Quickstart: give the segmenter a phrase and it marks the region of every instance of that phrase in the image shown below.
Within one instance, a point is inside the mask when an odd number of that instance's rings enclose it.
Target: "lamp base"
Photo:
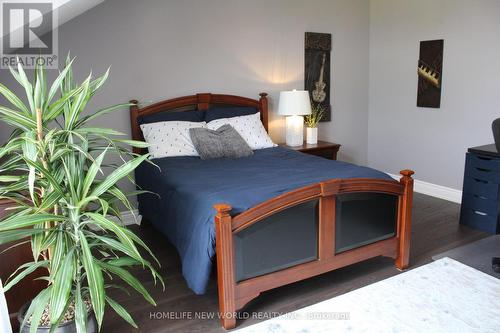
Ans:
[[[295,116],[286,116],[286,145],[291,146],[299,146],[303,145],[304,138],[303,137],[303,116],[293,115]]]

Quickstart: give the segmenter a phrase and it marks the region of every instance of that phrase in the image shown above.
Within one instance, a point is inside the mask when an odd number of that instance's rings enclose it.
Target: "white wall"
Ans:
[[[412,1],[390,0],[370,0],[370,50],[368,163],[372,167],[393,173],[405,168],[415,169],[417,179],[461,190],[465,153],[468,147],[492,143],[491,122],[500,115],[500,0],[426,0]],[[417,81],[416,67],[419,51],[419,41],[444,38],[443,82],[440,109],[416,108]]]

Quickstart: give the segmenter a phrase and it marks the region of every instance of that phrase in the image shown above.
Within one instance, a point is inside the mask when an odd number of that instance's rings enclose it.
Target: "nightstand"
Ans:
[[[341,146],[340,144],[323,141],[318,140],[317,144],[308,144],[304,142],[302,146],[294,146],[296,147],[289,146],[283,143],[278,145],[286,148],[298,151],[308,154],[319,156],[329,159],[336,160],[337,158],[337,154]]]

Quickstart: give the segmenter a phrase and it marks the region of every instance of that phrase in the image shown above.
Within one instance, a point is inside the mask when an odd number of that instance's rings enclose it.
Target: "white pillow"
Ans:
[[[211,121],[207,124],[207,129],[216,130],[226,124],[231,125],[241,136],[253,150],[267,148],[276,146],[271,139],[265,129],[260,119],[260,113],[256,113],[251,115],[241,116],[229,118],[216,119]]]
[[[159,122],[140,125],[145,141],[150,145],[148,148],[151,158],[156,158],[180,156],[199,156],[193,144],[189,134],[189,128],[206,128],[206,122],[165,121],[163,122]]]

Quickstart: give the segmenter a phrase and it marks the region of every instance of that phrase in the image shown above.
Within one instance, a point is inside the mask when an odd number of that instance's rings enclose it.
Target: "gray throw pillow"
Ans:
[[[205,128],[193,128],[189,129],[189,133],[194,146],[202,160],[217,158],[238,158],[252,155],[253,151],[237,131],[230,125],[227,124],[220,127],[216,130],[212,130]]]

